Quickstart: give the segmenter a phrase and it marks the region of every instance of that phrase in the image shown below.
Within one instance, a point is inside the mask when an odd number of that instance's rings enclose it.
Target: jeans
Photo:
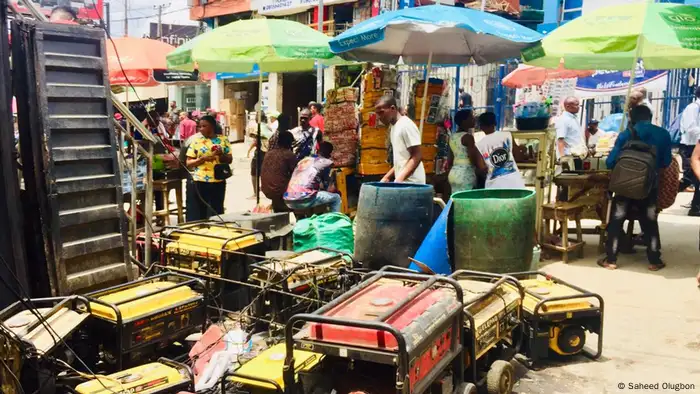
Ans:
[[[612,210],[607,228],[608,237],[606,247],[607,261],[610,263],[616,263],[621,237],[624,235],[623,230],[623,224],[627,217],[632,207],[635,207],[639,213],[639,220],[642,230],[645,244],[647,245],[647,257],[650,264],[661,264],[660,241],[659,229],[657,219],[656,200],[659,192],[653,189],[648,198],[641,200],[634,200],[619,196],[614,197],[612,205]]]
[[[328,205],[332,213],[333,212],[341,212],[342,201],[339,194],[322,191],[318,191],[314,199],[309,201],[301,202],[294,202],[290,201],[286,202],[287,206],[293,209],[306,209],[318,206],[324,205]]]
[[[695,188],[690,210],[691,213],[700,213],[700,184],[691,167],[691,161],[690,159],[695,146],[685,145],[681,145],[679,151],[679,152],[682,157],[683,177],[680,184],[681,191],[690,186],[694,186]]]

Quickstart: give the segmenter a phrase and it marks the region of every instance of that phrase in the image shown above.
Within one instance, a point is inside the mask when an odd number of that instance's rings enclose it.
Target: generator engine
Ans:
[[[256,261],[245,254],[252,253],[263,255],[265,251],[264,236],[261,231],[240,228],[236,223],[232,223],[213,221],[202,221],[162,229],[160,237],[161,249],[164,253],[163,264],[171,270],[202,278],[212,279],[219,292],[223,308],[238,311],[250,304],[251,288],[239,282],[246,282],[250,273],[249,266]],[[218,279],[227,279],[235,282],[226,282]]]
[[[112,394],[116,393],[123,394],[137,393],[144,394],[177,394],[187,390],[194,390],[194,384],[193,375],[188,366],[161,357],[157,362],[150,363],[112,374],[105,377],[99,377],[76,386],[74,391],[79,394]]]
[[[196,331],[203,331],[206,319],[206,288],[201,280],[175,273],[165,273],[88,294],[92,314],[91,341],[102,348],[102,361],[109,365],[108,370],[120,370],[125,367],[135,365],[139,362],[153,357],[158,350],[169,346]]]
[[[61,392],[60,387],[64,382],[58,377],[58,373],[74,363],[76,356],[83,355],[79,330],[89,316],[90,306],[85,298],[77,296],[26,300],[14,303],[0,312],[0,391],[4,394],[36,393],[45,394]]]
[[[599,358],[602,354],[604,302],[600,295],[587,291],[543,272],[525,272],[512,275],[518,279],[525,292],[523,303],[523,313],[525,324],[525,340],[522,351],[527,358],[527,364],[532,367],[541,360],[551,356],[570,356],[581,354],[593,359]],[[595,350],[588,349],[586,345],[586,332],[597,335],[597,344]]]
[[[314,248],[279,259],[271,259],[251,266],[252,273],[249,278],[251,282],[258,283],[263,289],[254,290],[256,300],[253,311],[254,315],[282,325],[286,323],[293,314],[316,309],[321,305],[330,301],[338,295],[343,293],[355,282],[353,276],[346,273],[351,261],[341,253],[320,248]]]
[[[334,389],[340,392],[365,391],[373,393],[396,392],[418,394],[428,392],[433,384],[447,373],[452,372],[454,388],[463,382],[462,337],[462,291],[457,282],[450,278],[383,271],[371,275],[347,292],[313,313],[294,315],[285,327],[286,355],[284,367],[285,393],[297,393],[330,392]],[[300,374],[301,385],[294,385],[296,366],[295,349],[314,352],[325,356],[316,369]],[[295,325],[302,322],[307,323],[298,334],[294,334]]]

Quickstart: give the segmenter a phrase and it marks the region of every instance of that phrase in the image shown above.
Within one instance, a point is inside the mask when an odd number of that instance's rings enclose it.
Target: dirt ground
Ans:
[[[700,268],[700,253],[698,246],[700,219],[687,217],[681,205],[690,202],[691,194],[683,193],[677,198],[676,205],[659,216],[663,258],[668,267],[658,272],[648,272],[644,250],[638,246],[635,255],[622,255],[619,260],[619,269],[613,272],[596,266],[598,238],[594,236],[584,236],[587,244],[584,259],[574,259],[568,264],[552,260],[543,262],[540,267],[545,271],[588,290],[602,295],[605,301],[604,338],[603,357],[596,362],[580,357],[560,362],[546,364],[542,370],[531,371],[516,362],[519,378],[513,392],[521,394],[617,393],[622,392],[648,393],[663,392],[677,392],[700,393],[700,291],[694,278]],[[249,161],[245,158],[246,146],[237,143],[234,147],[234,176],[227,181],[226,212],[244,211],[253,208],[255,201],[249,198],[252,194]],[[631,388],[630,384],[652,384],[649,389]],[[594,338],[588,337],[589,344],[594,344]]]

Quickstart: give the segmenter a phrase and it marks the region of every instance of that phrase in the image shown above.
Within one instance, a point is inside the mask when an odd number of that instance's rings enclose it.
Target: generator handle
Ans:
[[[518,279],[512,274],[502,274],[490,273],[468,270],[459,270],[452,273],[449,277],[457,280],[463,275],[467,275],[477,277],[489,278],[496,279],[505,278],[511,285],[515,286],[518,290],[523,299],[525,295],[525,289],[520,283]],[[505,282],[503,281],[497,281],[494,287],[499,287],[497,286]]]
[[[398,376],[405,377],[408,373],[408,366],[409,362],[407,349],[406,340],[398,329],[385,322],[335,318],[314,313],[312,314],[298,314],[291,317],[285,327],[285,339],[286,355],[283,370],[285,381],[285,388],[289,387],[293,384],[294,368],[294,346],[293,329],[295,324],[301,322],[312,323],[329,324],[381,331],[390,333],[396,340],[398,347],[397,358],[398,356]]]
[[[353,263],[353,267],[356,265],[357,261],[352,254],[342,251],[337,249],[320,246],[315,248],[309,249],[306,251],[311,250],[323,250],[333,252],[349,258],[352,262]]]
[[[148,294],[148,296],[159,294],[179,287],[182,287],[194,284],[201,286],[201,290],[206,288],[202,280],[182,274],[167,272],[137,281],[131,283],[142,283],[145,281],[150,281],[164,277],[173,276],[187,279],[185,281],[178,283],[171,287],[156,290]],[[114,303],[114,308],[119,305],[121,305],[141,299],[144,296],[136,296],[131,298]],[[105,291],[104,294],[109,294],[109,290],[122,290],[128,288],[132,288],[135,286],[124,286],[116,286]]]
[[[273,387],[275,393],[279,394],[283,394],[285,392],[280,385],[274,380],[256,377],[245,374],[242,374],[238,372],[229,372],[227,369],[224,373],[221,379],[221,393],[226,393],[226,389],[225,386],[227,377],[236,377],[253,381],[260,383],[268,384]]]
[[[194,375],[191,369],[188,365],[163,357],[160,357],[157,361],[163,364],[171,367],[187,374],[188,379],[190,380],[191,388],[194,389]]]

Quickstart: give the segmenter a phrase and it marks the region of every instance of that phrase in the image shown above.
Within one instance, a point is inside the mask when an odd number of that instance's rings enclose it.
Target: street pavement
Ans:
[[[545,364],[541,370],[531,371],[514,361],[519,378],[513,391],[520,394],[627,393],[652,393],[663,392],[700,393],[700,291],[695,280],[700,264],[699,238],[700,218],[688,218],[681,206],[691,200],[691,193],[681,193],[675,205],[659,216],[663,258],[668,267],[658,272],[648,272],[644,249],[638,247],[635,255],[620,255],[618,271],[611,271],[596,266],[598,238],[594,236],[583,236],[587,243],[584,259],[572,259],[567,265],[560,261],[548,261],[541,263],[540,268],[553,275],[603,296],[605,303],[604,338],[603,357],[595,362],[582,357]],[[250,177],[250,159],[245,158],[247,147],[243,144],[235,144],[233,148],[234,160],[234,175],[227,181],[226,212],[246,211],[255,207],[255,201],[249,198],[253,193]],[[630,384],[642,384],[659,385],[648,389],[630,389]],[[594,344],[594,337],[588,337],[589,344]],[[674,385],[685,385],[677,390]],[[664,389],[664,384],[672,387]]]

